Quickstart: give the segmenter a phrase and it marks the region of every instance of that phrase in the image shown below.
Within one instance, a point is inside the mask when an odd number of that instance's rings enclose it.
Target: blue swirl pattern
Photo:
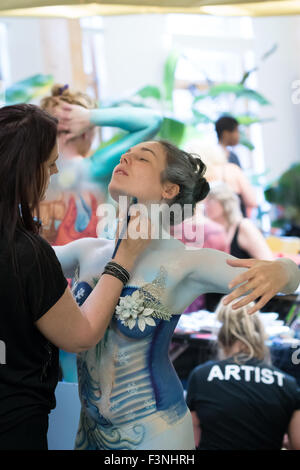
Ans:
[[[171,440],[175,440],[174,448],[181,448],[179,442],[176,447],[176,438],[184,439],[185,435],[189,435],[182,425],[182,433],[176,436],[172,432],[173,426],[181,422],[188,412],[183,393],[183,389],[168,355],[169,344],[180,315],[172,316],[170,321],[154,318],[155,326],[146,325],[143,332],[136,326],[131,329],[126,326],[114,315],[104,338],[97,346],[78,355],[77,361],[80,399],[82,407],[78,432],[75,445],[75,449],[148,449],[151,441],[168,432]],[[82,303],[92,290],[87,282],[79,282],[74,291],[75,297]],[[121,296],[131,295],[138,287],[125,287],[122,292]],[[193,443],[188,442],[184,448],[193,448]]]

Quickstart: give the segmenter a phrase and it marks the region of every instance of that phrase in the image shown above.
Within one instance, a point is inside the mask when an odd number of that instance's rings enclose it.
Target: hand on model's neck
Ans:
[[[162,207],[163,201],[159,202],[141,202],[136,199],[129,197],[124,196],[122,199],[119,199],[119,218],[123,220],[127,219],[128,209],[133,217],[140,214],[141,218],[149,221],[152,225],[152,235],[153,239],[163,239],[170,238],[169,214],[167,211],[165,217],[163,212]],[[131,207],[129,210],[129,205]],[[165,208],[168,206],[163,206]]]

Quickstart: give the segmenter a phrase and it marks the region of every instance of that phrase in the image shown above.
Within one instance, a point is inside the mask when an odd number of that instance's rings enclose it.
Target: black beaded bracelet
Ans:
[[[110,263],[107,263],[102,274],[108,274],[113,276],[119,279],[124,285],[125,286],[128,282],[130,278],[130,275],[127,270],[117,263],[113,262],[108,262]]]
[[[113,261],[109,261],[111,262],[107,263],[106,268],[111,269],[111,268],[116,269],[124,275],[127,279],[127,281],[129,281],[130,275],[129,273],[124,267],[117,263]]]

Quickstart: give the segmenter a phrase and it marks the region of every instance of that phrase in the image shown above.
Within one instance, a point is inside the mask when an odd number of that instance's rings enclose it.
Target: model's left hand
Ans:
[[[289,274],[285,266],[279,260],[273,261],[266,261],[254,259],[234,259],[226,261],[230,266],[237,267],[245,267],[249,270],[233,279],[229,286],[230,289],[244,283],[227,296],[223,301],[225,305],[238,298],[244,295],[243,299],[233,305],[232,308],[235,309],[244,306],[261,297],[254,307],[249,310],[249,315],[261,309],[274,295],[282,290],[286,286],[289,281]],[[252,291],[246,295],[245,294],[250,291]]]

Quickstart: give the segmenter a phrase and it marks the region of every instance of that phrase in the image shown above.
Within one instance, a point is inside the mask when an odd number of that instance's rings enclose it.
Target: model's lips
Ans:
[[[114,174],[122,174],[128,176],[128,173],[124,170],[121,168],[119,168],[115,170]]]

